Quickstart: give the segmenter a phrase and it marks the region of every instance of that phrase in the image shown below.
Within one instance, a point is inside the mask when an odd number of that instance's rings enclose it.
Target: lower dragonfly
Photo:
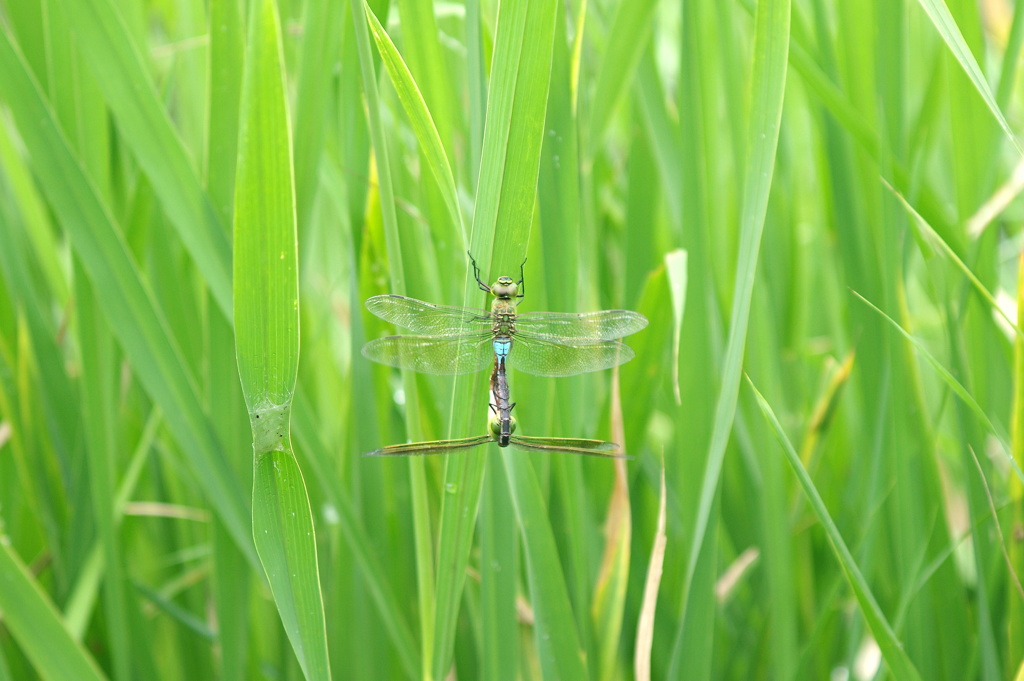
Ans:
[[[511,412],[516,403],[510,403],[509,390],[503,361],[495,357],[491,380],[492,395],[495,401],[490,405],[492,413],[489,421],[487,434],[463,438],[410,443],[386,446],[370,452],[365,456],[396,456],[439,455],[476,447],[493,441],[501,447],[511,446],[521,450],[547,453],[560,452],[613,459],[630,458],[618,452],[619,446],[610,442],[581,438],[537,437],[514,435],[517,423]]]
[[[495,296],[490,310],[438,305],[394,294],[373,296],[366,301],[366,308],[376,316],[419,335],[397,335],[372,340],[361,351],[369,359],[395,367],[436,375],[454,375],[482,371],[496,357],[508,361],[513,368],[535,375],[552,377],[567,376],[610,368],[626,362],[634,356],[633,351],[618,339],[643,329],[649,321],[642,315],[630,310],[608,310],[586,313],[539,312],[517,313],[517,306],[525,294],[523,263],[519,282],[502,275],[490,287],[481,280],[479,269],[470,254],[470,259],[479,288]]]

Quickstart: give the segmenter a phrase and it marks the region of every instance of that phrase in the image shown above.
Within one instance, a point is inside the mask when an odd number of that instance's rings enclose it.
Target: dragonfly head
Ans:
[[[515,298],[518,294],[518,286],[511,277],[505,276],[500,276],[497,280],[491,287],[491,291],[493,295],[500,299],[508,299]]]

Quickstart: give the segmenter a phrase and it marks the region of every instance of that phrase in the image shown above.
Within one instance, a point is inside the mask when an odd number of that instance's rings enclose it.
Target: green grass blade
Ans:
[[[210,0],[210,24],[208,122],[206,160],[206,186],[211,201],[218,212],[222,228],[226,231],[232,223],[235,167],[237,160],[238,124],[245,51],[245,24],[240,0]]]
[[[673,388],[677,404],[681,404],[681,397],[679,381],[680,346],[681,342],[683,318],[685,307],[687,284],[687,252],[683,250],[678,250],[666,254],[665,259],[666,271],[670,288],[673,317],[673,369],[672,373],[673,383]]]
[[[556,3],[548,1],[536,3],[508,3],[501,5],[492,67],[471,246],[485,277],[518,270],[525,250],[533,215],[552,56]],[[437,604],[433,673],[435,680],[446,676],[455,640],[455,632],[480,496],[485,458],[464,454],[448,457],[445,472],[445,487],[457,491],[444,497],[438,547]],[[466,379],[457,379],[453,390],[452,429],[458,433],[467,428],[471,414],[481,413],[461,406],[469,393]],[[467,281],[466,304],[481,300],[475,282]],[[527,458],[519,457],[510,465],[531,466]]]
[[[236,185],[234,287],[236,349],[242,388],[252,425],[255,468],[253,495],[253,529],[255,542],[286,631],[306,679],[330,679],[323,603],[312,514],[304,481],[292,448],[290,408],[294,393],[299,354],[298,263],[291,145],[279,24],[274,0],[263,0],[252,7],[242,110],[243,120]]]
[[[728,339],[723,364],[721,386],[715,409],[710,446],[698,504],[694,530],[690,543],[682,598],[687,598],[696,568],[697,558],[709,520],[735,415],[754,280],[774,166],[783,102],[790,29],[790,0],[764,0],[758,4],[755,20],[752,108],[748,133],[750,156],[745,175],[740,238]]]
[[[570,681],[582,681],[589,678],[583,662],[576,624],[571,608],[569,596],[545,504],[536,475],[528,460],[524,466],[519,463],[524,458],[514,454],[503,453],[502,457],[523,542],[526,569],[535,618],[534,637],[544,678],[549,680]]]
[[[95,76],[124,140],[147,175],[165,211],[205,279],[221,310],[228,317],[231,313],[231,254],[227,233],[200,183],[196,168],[160,101],[133,38],[112,0],[67,0],[64,4],[86,61]]]
[[[977,276],[963,261],[953,249],[901,194],[893,190],[895,195],[911,218],[911,223],[918,237],[919,242],[941,251],[948,259],[952,261],[989,305],[994,313],[999,315],[1014,331],[1019,339],[1024,339],[1024,333],[1018,325],[1016,320],[1011,318],[1007,312],[998,304],[993,296]],[[925,252],[925,256],[931,255]]]
[[[57,681],[72,679],[84,681],[101,680],[106,678],[84,647],[72,638],[59,613],[15,553],[7,537],[0,535],[0,610],[3,614],[5,627],[18,642],[42,679]]]
[[[341,38],[341,26],[344,8],[342,3],[329,0],[314,0],[306,3],[303,25],[305,34],[298,72],[295,121],[295,175],[297,218],[300,234],[308,234],[319,181],[319,165],[322,158],[332,91],[333,69],[324,66],[338,62]]]
[[[603,51],[593,98],[589,132],[591,145],[597,145],[601,142],[615,106],[633,81],[633,74],[648,43],[654,23],[653,19],[658,3],[651,0],[635,0],[618,3],[615,15],[608,30],[608,41]]]
[[[34,170],[42,180],[41,186],[54,212],[67,230],[71,244],[91,279],[97,295],[105,301],[102,310],[141,384],[163,411],[177,441],[236,541],[256,565],[249,527],[247,505],[238,481],[233,477],[198,399],[196,388],[165,319],[141,277],[118,228],[73,155],[38,86],[5,30],[0,30],[0,68],[6,76],[0,80],[0,96],[12,110],[22,139],[32,156]]]
[[[468,249],[468,239],[458,205],[457,190],[449,161],[440,136],[422,95],[412,75],[395,46],[368,4],[363,2],[369,28],[398,97],[411,123],[415,134],[433,175],[439,187],[452,224],[457,228],[457,236],[461,236],[464,247]]]
[[[1011,438],[1012,454],[1019,467],[1024,467],[1024,339],[1017,337],[1014,344],[1014,367],[1013,400],[1011,408]],[[1007,626],[1008,642],[1008,656],[1010,660],[1021,660],[1021,669],[1024,674],[1024,600],[1012,598],[1009,605],[1009,621]],[[1012,516],[1015,527],[1024,527],[1024,483],[1018,478],[1010,481],[1010,492],[1015,501],[1012,506]],[[1010,567],[1024,565],[1024,542],[1011,542],[1009,549],[1010,557]],[[1024,319],[1024,277],[1018,277],[1017,304],[1017,319]],[[1024,271],[1024,252],[1018,259],[1018,271]]]
[[[363,88],[366,96],[368,120],[375,162],[377,166],[380,207],[393,292],[403,295],[406,291],[406,272],[403,260],[395,206],[395,195],[390,163],[388,142],[385,136],[376,76],[369,43],[369,18],[366,14],[362,0],[351,0],[350,6],[352,11]],[[429,678],[435,641],[434,621],[436,596],[430,587],[435,583],[434,558],[431,544],[430,511],[428,504],[425,464],[419,457],[410,459],[408,464],[412,491],[413,517],[421,643],[421,672],[424,678]],[[411,372],[405,369],[402,373],[403,388],[406,398],[414,407],[406,411],[407,437],[416,441],[421,440],[422,429],[417,402],[417,384]]]
[[[970,409],[997,439],[1011,466],[1019,479],[1024,483],[1024,472],[1017,464],[1012,454],[1004,433],[990,419],[975,399],[959,381],[926,348],[920,341],[902,327],[892,318],[854,290],[853,294],[881,316],[914,347],[919,354],[929,363],[939,376]]]
[[[765,417],[771,426],[816,516],[826,533],[831,547],[860,606],[861,611],[884,658],[895,678],[917,681],[921,678],[916,668],[907,655],[876,600],[816,488],[813,481],[801,462],[800,458],[768,403],[748,378],[748,382]]]
[[[98,538],[103,551],[104,609],[110,639],[115,679],[131,679],[134,675],[132,670],[133,632],[128,615],[128,598],[120,535],[118,531],[120,512],[115,505],[115,471],[119,463],[116,454],[119,450],[114,441],[115,357],[113,340],[102,323],[95,298],[88,284],[88,278],[83,275],[75,278],[76,300],[78,311],[80,344],[82,355],[83,388],[86,392],[82,401],[84,430],[88,445],[89,477]]]
[[[1024,155],[1024,151],[1003,114],[980,67],[949,10],[943,0],[919,0],[920,5],[934,25],[940,36],[962,67],[988,108],[1019,154]]]

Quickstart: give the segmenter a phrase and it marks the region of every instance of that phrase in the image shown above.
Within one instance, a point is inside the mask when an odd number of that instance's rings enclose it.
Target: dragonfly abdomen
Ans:
[[[512,345],[512,337],[497,337],[493,339],[493,349],[497,359],[504,362],[510,352]]]

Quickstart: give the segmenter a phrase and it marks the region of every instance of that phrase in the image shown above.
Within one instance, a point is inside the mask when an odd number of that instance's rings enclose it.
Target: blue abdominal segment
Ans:
[[[512,344],[511,338],[495,338],[493,341],[493,348],[496,356],[503,361],[506,359],[510,351]]]

